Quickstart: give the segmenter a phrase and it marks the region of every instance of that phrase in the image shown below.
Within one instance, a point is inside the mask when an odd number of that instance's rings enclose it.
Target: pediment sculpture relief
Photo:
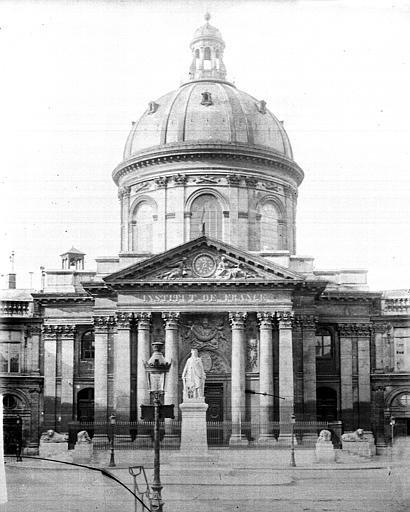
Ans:
[[[175,262],[152,277],[156,279],[165,279],[170,280],[194,278],[209,278],[229,280],[232,279],[244,279],[258,277],[257,272],[251,269],[245,268],[241,263],[231,260],[224,256],[215,256],[209,253],[200,253],[191,258],[183,257],[179,262]]]

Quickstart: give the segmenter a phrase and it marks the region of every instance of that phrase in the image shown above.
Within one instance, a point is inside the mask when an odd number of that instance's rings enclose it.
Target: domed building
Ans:
[[[325,426],[336,434],[361,428],[374,434],[380,452],[385,445],[389,414],[394,413],[410,428],[409,388],[410,354],[403,355],[403,339],[410,339],[407,319],[398,308],[401,298],[367,291],[366,274],[363,270],[315,271],[312,258],[296,255],[296,213],[298,189],[305,175],[294,159],[290,141],[281,121],[269,110],[267,102],[241,91],[227,79],[223,58],[225,45],[220,32],[210,24],[208,15],[205,24],[196,31],[191,43],[192,57],[188,80],[177,89],[149,102],[146,110],[133,126],[126,142],[122,161],[113,171],[121,208],[120,255],[97,259],[97,272],[84,271],[84,254],[75,248],[62,255],[62,269],[45,271],[43,291],[34,295],[33,315],[43,331],[29,345],[40,362],[27,367],[44,380],[37,412],[26,405],[24,427],[34,448],[38,431],[50,429],[65,432],[77,421],[106,421],[113,412],[120,421],[139,421],[140,406],[151,403],[145,368],[153,342],[163,342],[165,356],[172,364],[165,384],[164,403],[175,405],[175,421],[166,420],[164,443],[179,443],[179,405],[182,401],[182,370],[193,347],[198,350],[206,372],[205,398],[208,405],[208,442],[231,446],[289,444],[293,414],[300,428],[299,442],[305,443]],[[137,444],[146,441],[146,428],[135,425],[126,435]]]

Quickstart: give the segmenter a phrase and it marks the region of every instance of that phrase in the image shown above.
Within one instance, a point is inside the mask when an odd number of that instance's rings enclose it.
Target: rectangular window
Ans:
[[[316,338],[316,357],[319,358],[329,359],[332,358],[332,339],[330,335],[317,335]]]
[[[395,371],[402,372],[406,372],[410,371],[410,338],[409,333],[407,328],[394,328],[394,337],[395,359]]]
[[[20,343],[16,343],[0,342],[0,372],[7,373],[18,373],[20,370]]]

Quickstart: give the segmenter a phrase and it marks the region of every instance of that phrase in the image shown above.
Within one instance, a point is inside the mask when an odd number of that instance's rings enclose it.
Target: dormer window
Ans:
[[[202,92],[202,99],[201,104],[207,106],[209,106],[213,104],[211,93],[206,91],[207,92]]]
[[[158,104],[152,100],[148,105],[149,106],[148,113],[149,114],[153,114],[158,110],[159,104]]]
[[[264,114],[266,114],[266,101],[262,100],[258,102],[257,102],[256,106],[259,113]]]

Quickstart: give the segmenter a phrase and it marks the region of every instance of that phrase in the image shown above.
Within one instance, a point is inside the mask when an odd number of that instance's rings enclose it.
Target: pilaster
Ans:
[[[57,430],[57,416],[56,418],[57,400],[56,375],[57,373],[57,326],[53,325],[44,325],[42,331],[44,354],[44,429],[50,429]]]
[[[310,315],[303,315],[299,317],[302,328],[303,356],[303,388],[304,410],[304,419],[308,421],[316,421],[316,361],[316,321],[314,316]]]
[[[117,315],[117,331],[114,337],[114,411],[118,420],[123,421],[130,421],[130,416],[131,375],[130,360],[131,360],[130,345],[130,323],[132,319],[132,315],[124,312],[119,312]]]
[[[61,429],[64,431],[68,431],[68,424],[73,418],[74,411],[73,408],[74,382],[74,346],[76,331],[76,327],[73,325],[66,325],[61,327],[61,410]]]
[[[108,345],[109,341],[108,337],[110,332],[116,324],[116,320],[114,316],[95,316],[94,321],[95,347],[94,372],[94,415],[95,421],[107,421],[109,415],[108,412]]]

